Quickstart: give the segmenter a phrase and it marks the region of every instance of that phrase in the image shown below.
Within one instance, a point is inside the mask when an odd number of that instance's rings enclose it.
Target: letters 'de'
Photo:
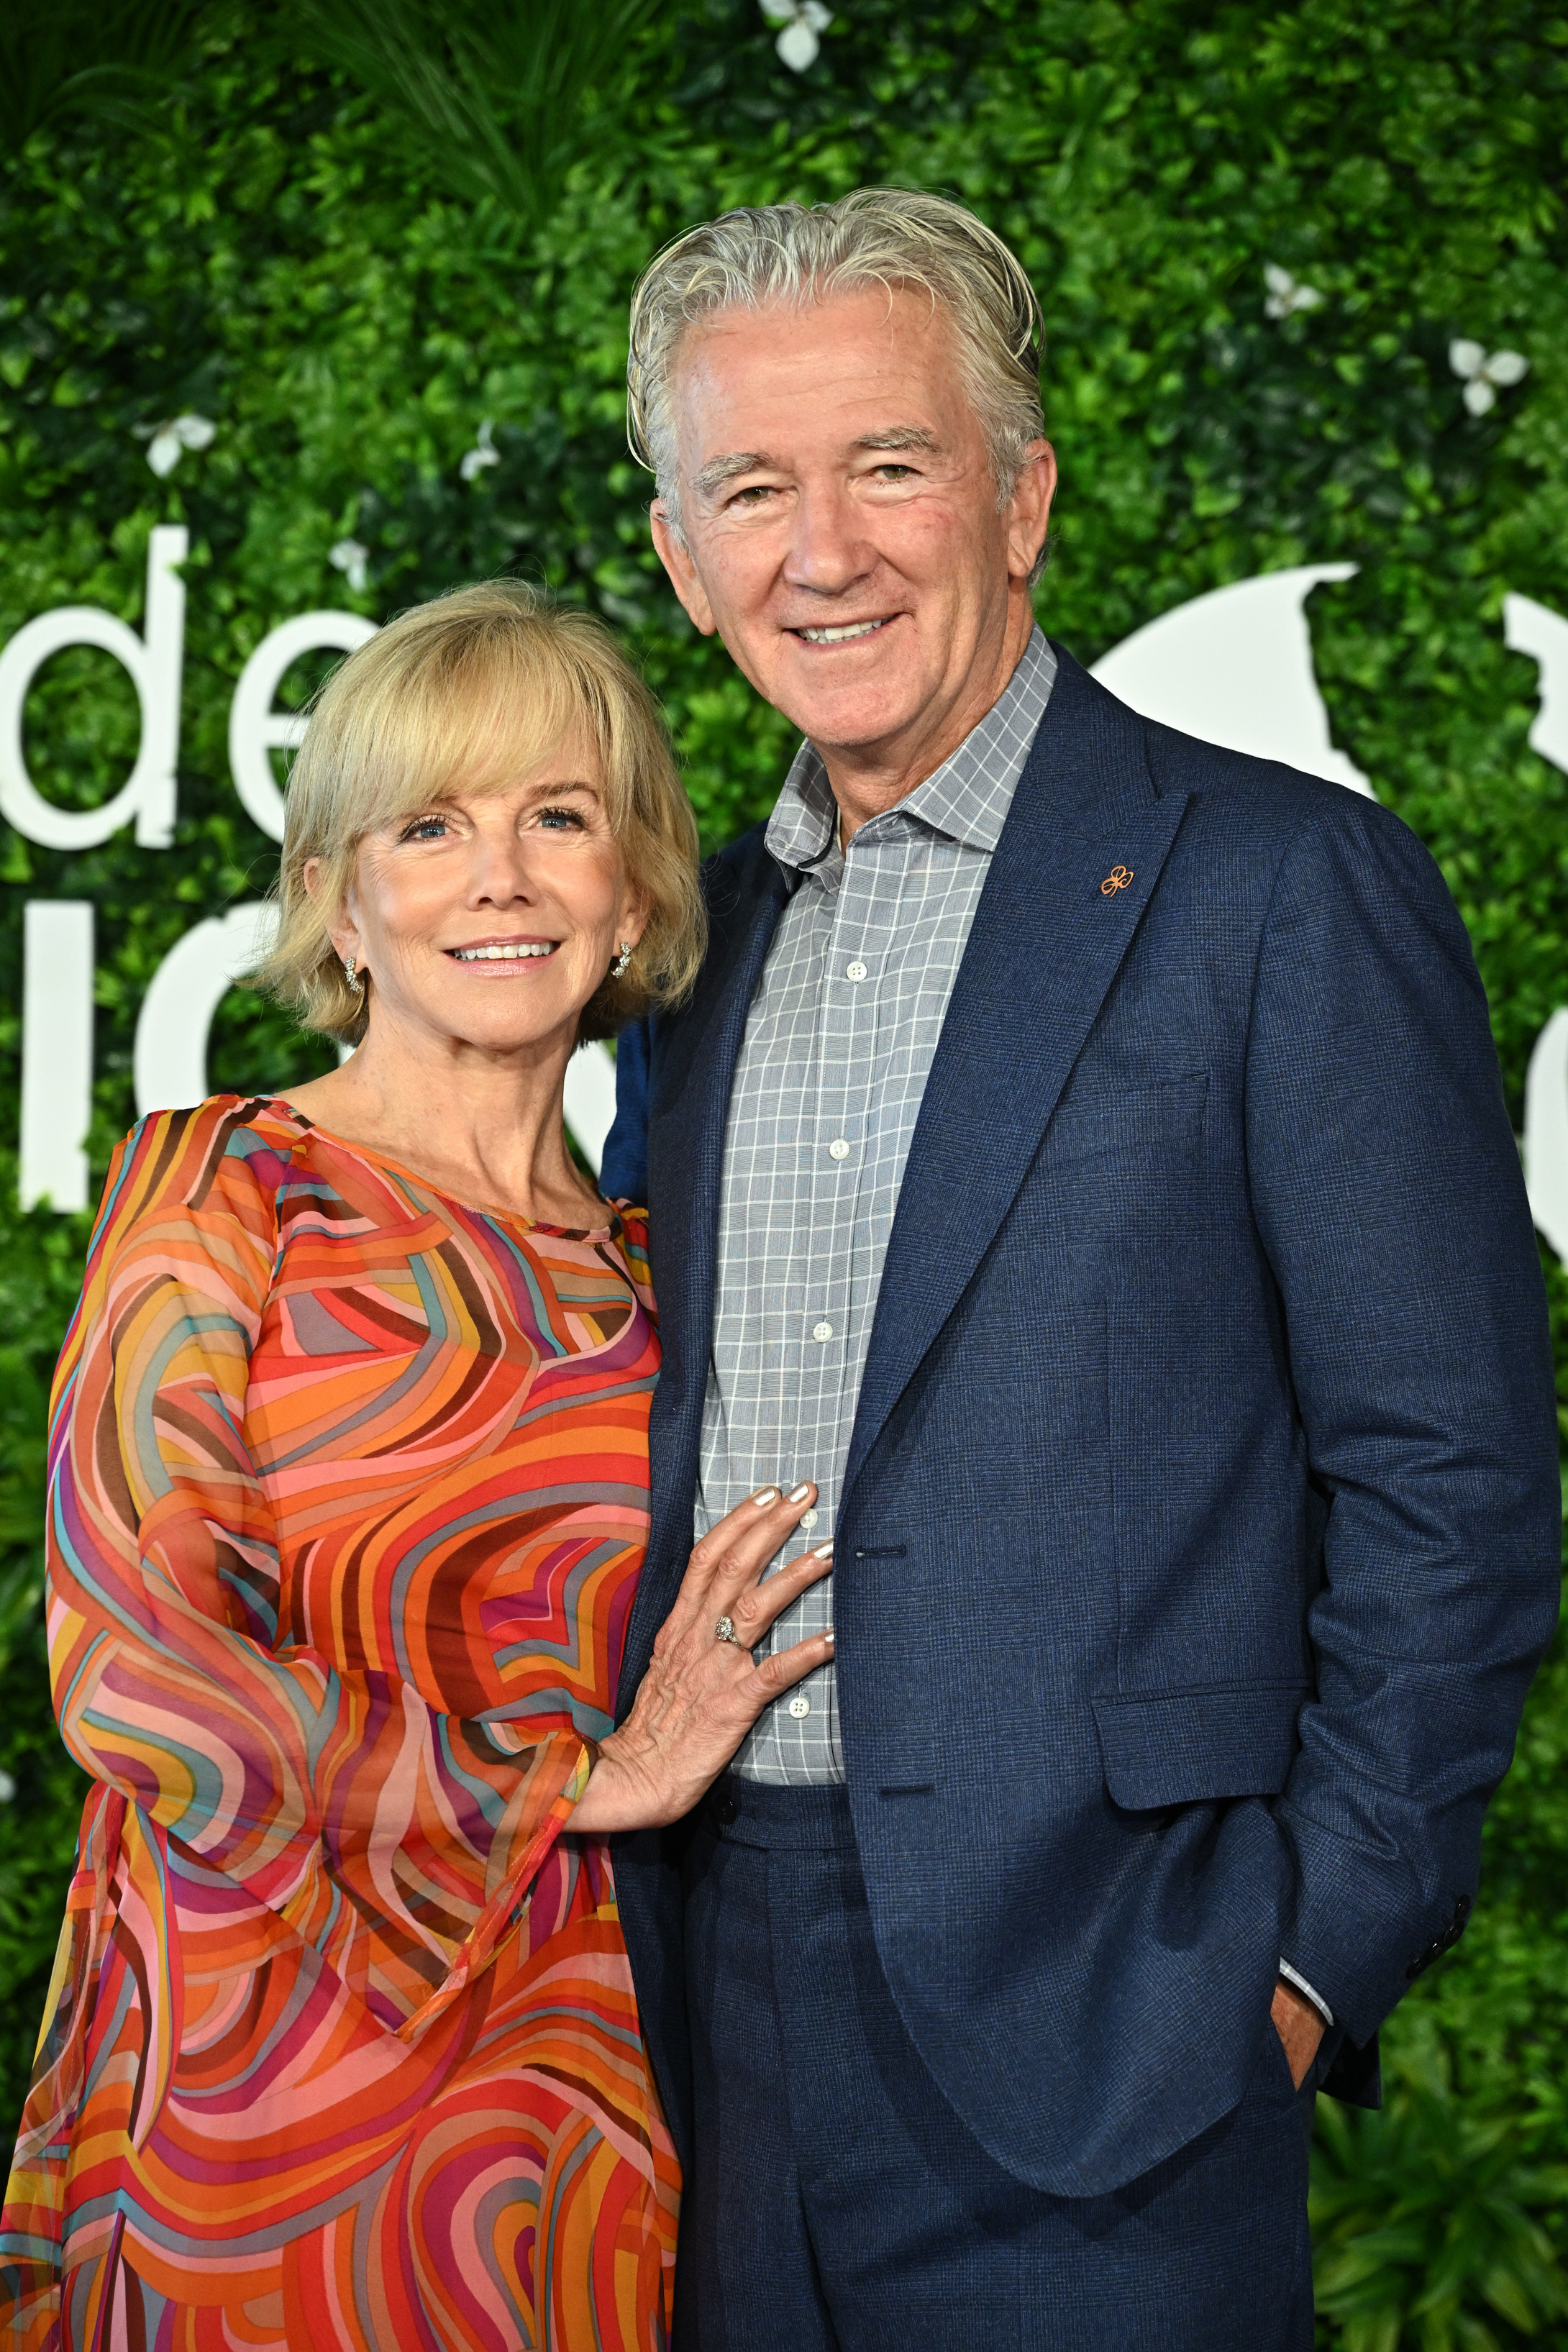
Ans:
[[[0,813],[24,836],[47,848],[76,852],[100,845],[134,817],[137,845],[153,850],[169,845],[174,829],[184,621],[184,586],[177,569],[187,553],[188,535],[184,527],[154,527],[148,550],[144,636],[102,608],[73,605],[43,613],[21,628],[0,653]],[[134,680],[141,709],[141,740],[132,772],[117,795],[99,808],[84,811],[61,810],[39,794],[26,767],[23,718],[26,696],[38,669],[53,654],[78,646],[96,646],[115,656]]]

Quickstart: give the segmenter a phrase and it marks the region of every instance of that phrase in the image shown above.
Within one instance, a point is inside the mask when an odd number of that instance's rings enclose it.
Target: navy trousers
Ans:
[[[1263,2020],[1257,2063],[1240,2106],[1163,2165],[1112,2194],[1083,2200],[1047,2196],[1023,2184],[989,2157],[942,2097],[906,2034],[876,1955],[847,1799],[839,1790],[775,1790],[730,1778],[708,1800],[687,1861],[686,1927],[695,2055],[696,2161],[681,2219],[674,2352],[1311,2352],[1313,2328],[1306,2195],[1314,2078],[1298,2094],[1272,2025]]]

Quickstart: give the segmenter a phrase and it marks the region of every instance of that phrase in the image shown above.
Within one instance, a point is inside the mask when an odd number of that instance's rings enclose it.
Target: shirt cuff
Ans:
[[[1330,2028],[1334,2024],[1333,2014],[1329,2005],[1310,1983],[1282,1957],[1278,1963],[1278,1973],[1288,1980],[1313,2004]]]

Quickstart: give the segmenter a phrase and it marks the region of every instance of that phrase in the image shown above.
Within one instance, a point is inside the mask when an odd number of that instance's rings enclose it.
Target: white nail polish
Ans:
[[[802,1503],[810,1492],[809,1482],[800,1486],[789,1495],[788,1499],[791,1504]]]
[[[833,1628],[827,1628],[823,1638],[831,1644],[835,1642],[835,1633]]]
[[[816,1549],[811,1556],[816,1559],[825,1560],[831,1559],[833,1550],[833,1544],[831,1540]]]
[[[776,1487],[769,1487],[754,1495],[752,1499],[757,1507],[766,1507],[778,1498],[778,1491]]]

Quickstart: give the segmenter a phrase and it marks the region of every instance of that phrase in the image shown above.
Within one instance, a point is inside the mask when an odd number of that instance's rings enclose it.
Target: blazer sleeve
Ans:
[[[616,1111],[604,1150],[599,1179],[601,1192],[606,1199],[646,1204],[647,1194],[647,1119],[651,1047],[650,1023],[646,1018],[626,1024],[618,1034],[616,1044]]]
[[[93,1778],[140,1809],[163,1836],[269,1907],[323,1950],[355,1909],[343,1892],[366,1857],[379,1874],[381,1963],[404,1990],[401,2032],[429,2022],[477,1974],[585,1784],[594,1752],[576,1734],[460,1720],[436,1710],[390,1676],[391,1705],[379,1705],[279,1622],[282,1579],[273,1513],[244,1435],[248,1370],[279,1250],[274,1184],[258,1171],[268,1160],[212,1105],[147,1119],[121,1146],[111,1167],[79,1307],[60,1358],[52,1405],[47,1563],[50,1668],[66,1747]],[[440,1878],[446,1925],[440,1935],[404,1900],[407,1885]]]
[[[1463,925],[1435,864],[1413,834],[1389,813],[1346,797],[1305,817],[1281,861],[1261,941],[1247,1048],[1247,1139],[1254,1212],[1281,1297],[1286,1343],[1314,1483],[1328,1504],[1323,1579],[1307,1619],[1317,1691],[1300,1718],[1300,1747],[1276,1812],[1298,1865],[1280,1948],[1363,2044],[1431,1958],[1458,1937],[1477,1890],[1482,1813],[1508,1766],[1529,1681],[1557,1621],[1561,1514],[1553,1380],[1542,1271],[1479,976]]]

